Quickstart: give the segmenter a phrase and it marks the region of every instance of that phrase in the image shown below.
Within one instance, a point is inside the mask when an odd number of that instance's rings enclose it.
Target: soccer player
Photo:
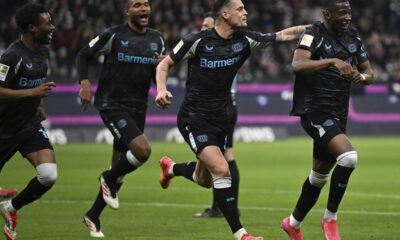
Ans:
[[[94,104],[99,111],[104,124],[108,127],[114,137],[113,151],[110,169],[100,174],[100,190],[92,206],[86,213],[84,217],[84,222],[88,228],[92,237],[104,237],[100,227],[100,215],[107,204],[113,209],[117,209],[119,205],[117,193],[122,184],[122,180],[125,175],[135,170],[147,161],[151,151],[150,144],[143,132],[144,128],[148,94],[151,82],[155,77],[156,65],[162,59],[165,52],[165,40],[161,33],[148,27],[151,8],[148,0],[125,0],[124,14],[127,19],[127,23],[111,27],[89,42],[78,54],[77,63],[81,87],[79,94],[84,110],[90,104],[91,98],[90,82],[88,78],[88,62],[93,58],[100,55],[106,55],[98,83]]]
[[[300,116],[302,127],[313,140],[313,160],[311,172],[304,182],[301,193],[295,208],[291,215],[283,220],[281,226],[291,239],[298,240],[302,239],[300,228],[302,222],[307,214],[315,204],[320,194],[322,188],[328,180],[330,171],[334,168],[331,179],[328,202],[322,221],[324,239],[335,240],[340,239],[337,223],[337,213],[339,205],[344,195],[350,176],[358,161],[357,153],[346,134],[346,127],[350,90],[352,83],[367,85],[373,83],[373,73],[365,50],[357,30],[350,26],[351,18],[351,8],[348,0],[322,0],[324,23],[317,22],[307,29],[299,42],[293,58],[292,67],[296,76],[294,91],[292,115]]]
[[[24,206],[38,199],[52,187],[57,178],[57,169],[54,152],[46,132],[40,122],[43,115],[39,117],[38,110],[44,97],[48,96],[55,84],[54,82],[46,82],[46,78],[48,69],[49,49],[48,45],[52,38],[55,28],[48,10],[39,4],[28,4],[19,9],[16,15],[16,23],[22,31],[22,38],[11,44],[0,58],[0,171],[9,159],[18,151],[35,167],[37,174],[19,194],[10,200],[0,203],[0,212],[5,221],[4,233],[9,240],[16,240],[17,211]]]
[[[237,119],[237,110],[235,98],[236,94],[236,85],[237,77],[235,77],[230,92],[230,100],[227,111],[229,120],[228,132],[225,152],[224,153],[224,158],[228,161],[229,169],[231,174],[232,184],[232,189],[234,193],[236,200],[236,204],[238,204],[239,178],[239,171],[236,163],[234,159],[233,144],[233,134]],[[213,193],[213,199],[212,204],[210,208],[207,208],[202,212],[197,213],[193,216],[198,217],[204,217],[209,218],[220,217],[224,217],[219,207]],[[202,30],[213,28],[215,24],[214,16],[212,12],[206,12],[204,16],[202,24]]]
[[[196,155],[199,161],[182,164],[175,164],[169,157],[163,157],[160,161],[162,172],[160,176],[160,183],[163,188],[167,188],[174,176],[182,176],[204,187],[213,187],[214,194],[217,203],[227,221],[236,240],[259,240],[263,237],[254,237],[245,230],[240,222],[236,200],[232,187],[231,175],[228,164],[223,154],[226,148],[229,122],[227,107],[230,101],[230,90],[234,78],[238,70],[249,56],[252,50],[265,48],[275,42],[282,42],[297,39],[300,33],[305,30],[305,26],[293,27],[274,34],[265,34],[242,29],[247,26],[247,12],[241,0],[216,0],[214,4],[214,13],[216,17],[215,28],[186,36],[177,45],[170,54],[158,65],[156,74],[157,88],[156,104],[161,108],[167,108],[171,104],[172,94],[167,90],[166,85],[169,69],[174,65],[188,58],[189,77],[186,86],[186,94],[178,115],[178,128],[186,141]]]

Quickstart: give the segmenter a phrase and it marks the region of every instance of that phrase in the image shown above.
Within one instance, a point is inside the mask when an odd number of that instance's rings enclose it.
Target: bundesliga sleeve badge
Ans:
[[[175,54],[183,47],[184,43],[182,40],[175,46],[174,50],[173,48],[173,53]]]
[[[310,47],[313,41],[314,37],[312,35],[306,34],[305,34],[302,39],[300,43],[300,45],[307,46],[305,47]]]
[[[2,64],[0,64],[0,81],[5,81],[7,75],[10,67],[6,65]]]

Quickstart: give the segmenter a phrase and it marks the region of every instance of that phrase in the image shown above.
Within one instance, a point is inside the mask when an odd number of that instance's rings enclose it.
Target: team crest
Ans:
[[[127,126],[127,121],[124,119],[122,119],[117,122],[117,126],[120,130],[121,129]]]
[[[329,127],[334,125],[334,124],[333,120],[329,119],[325,121],[324,121],[322,125],[325,127]]]
[[[195,138],[200,142],[204,143],[208,141],[208,136],[206,135],[200,135]]]
[[[150,43],[150,49],[153,51],[157,51],[158,49],[158,44],[156,43]]]
[[[357,51],[357,46],[355,44],[351,44],[348,46],[348,50],[352,53],[358,52]]]
[[[235,52],[239,52],[243,50],[243,46],[242,43],[237,43],[233,45],[232,46],[232,50]]]

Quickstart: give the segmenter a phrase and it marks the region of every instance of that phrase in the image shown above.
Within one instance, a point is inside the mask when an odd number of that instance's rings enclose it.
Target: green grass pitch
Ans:
[[[158,159],[164,155],[168,155],[178,162],[193,160],[194,156],[185,144],[154,142],[152,146],[152,157],[141,169],[126,177],[120,196],[120,210],[105,209],[101,219],[102,229],[107,239],[162,240],[181,240],[185,239],[202,240],[218,240],[233,239],[227,224],[223,219],[195,219],[193,214],[209,206],[211,199],[211,191],[200,187],[182,178],[176,178],[168,190],[162,190],[158,184],[159,172]],[[248,231],[267,239],[282,240],[288,239],[279,227],[281,219],[290,213],[297,200],[301,186],[311,167],[311,140],[307,138],[292,138],[271,143],[235,143],[235,154],[241,175],[239,202],[242,222]],[[343,240],[391,240],[400,239],[400,137],[353,137],[352,141],[359,154],[359,163],[352,177],[345,197],[339,210],[339,226]],[[110,160],[111,146],[99,144],[72,144],[63,146],[55,146],[58,165],[59,178],[54,188],[38,201],[21,209],[19,213],[18,234],[19,240],[67,240],[90,239],[88,231],[82,223],[82,216],[90,206],[99,188],[97,177],[101,171],[107,168]],[[21,190],[36,173],[30,164],[17,154],[4,168],[0,176],[0,187],[15,187]],[[305,220],[302,227],[303,235],[306,240],[323,239],[320,226],[320,222],[327,199],[328,184],[326,185],[317,204]]]

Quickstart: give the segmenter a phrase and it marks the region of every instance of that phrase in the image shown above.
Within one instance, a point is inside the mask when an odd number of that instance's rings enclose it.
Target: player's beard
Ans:
[[[34,41],[36,42],[40,45],[47,45],[51,43],[51,39],[48,38],[48,34],[50,33],[45,32],[41,32],[41,33],[35,36],[34,37]]]
[[[131,24],[137,28],[137,29],[142,30],[147,27],[148,24],[141,24],[140,21],[140,17],[136,16],[131,16],[130,20]]]

